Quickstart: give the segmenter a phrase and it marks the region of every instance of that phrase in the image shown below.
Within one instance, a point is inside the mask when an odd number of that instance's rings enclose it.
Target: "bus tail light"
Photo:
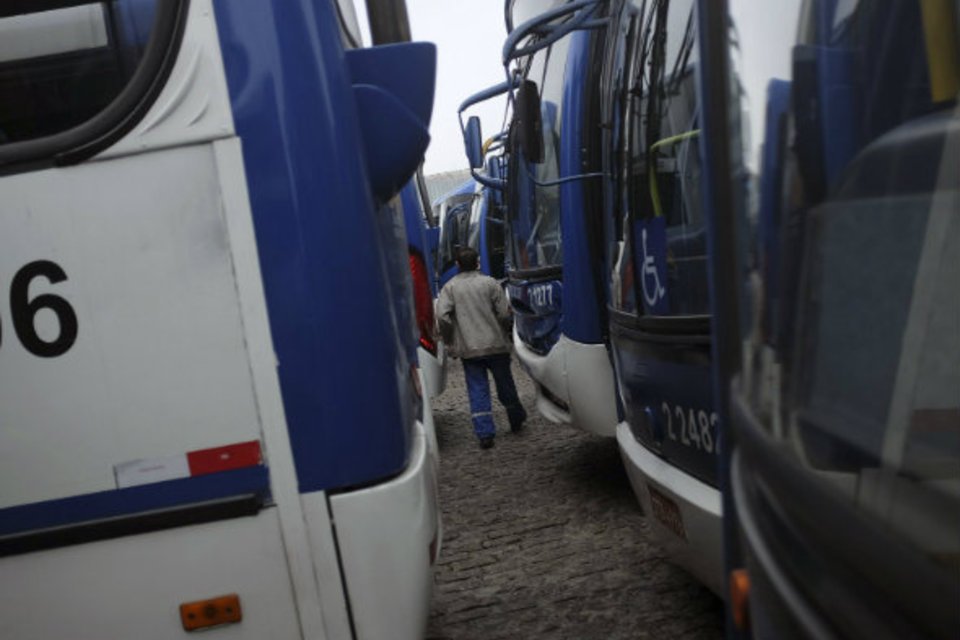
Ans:
[[[430,288],[429,274],[423,256],[411,249],[409,256],[409,261],[413,283],[413,288],[416,318],[419,334],[419,344],[433,355],[437,355],[437,343],[435,331],[433,300]]]
[[[746,569],[741,568],[731,571],[729,579],[729,588],[731,613],[734,624],[739,631],[746,631],[749,624],[749,603],[750,581],[749,576]]]

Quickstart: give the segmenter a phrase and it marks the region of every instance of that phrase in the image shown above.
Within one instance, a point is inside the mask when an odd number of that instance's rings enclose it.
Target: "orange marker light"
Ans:
[[[730,574],[730,602],[732,618],[734,623],[738,630],[745,631],[749,624],[749,603],[750,581],[749,576],[746,569],[734,569]]]
[[[192,631],[218,625],[241,622],[242,616],[240,602],[237,593],[206,600],[184,603],[180,605],[180,612],[183,628],[188,631]]]

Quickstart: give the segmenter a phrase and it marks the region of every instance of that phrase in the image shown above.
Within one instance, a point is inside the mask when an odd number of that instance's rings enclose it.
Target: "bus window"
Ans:
[[[460,249],[468,246],[469,240],[469,229],[471,209],[474,201],[473,192],[459,195],[449,201],[443,219],[441,227],[440,248],[439,258],[440,266],[439,273],[444,274],[455,267],[458,253]]]
[[[94,117],[116,98],[128,83],[142,60],[154,21],[155,3],[151,0],[114,0],[109,2],[94,2],[40,12],[8,16],[0,8],[0,145],[33,140],[66,131]]]
[[[336,9],[343,45],[345,49],[352,49],[359,48],[363,46],[361,33],[354,5],[350,0],[336,0],[334,4]]]
[[[563,4],[564,0],[509,0],[506,12],[507,18],[510,22],[507,27],[508,33],[526,22],[542,14]]]
[[[670,3],[669,10],[655,5],[639,15],[633,28],[638,34],[632,43],[631,66],[627,71],[631,89],[625,105],[626,117],[622,130],[620,187],[617,232],[618,256],[614,263],[612,300],[616,309],[632,314],[641,310],[648,315],[704,315],[710,310],[707,289],[705,223],[700,203],[700,176],[699,121],[696,100],[696,23],[692,0]]]
[[[511,257],[512,268],[518,271],[548,267],[560,267],[562,262],[561,217],[558,185],[550,183],[559,179],[559,151],[561,131],[561,106],[563,98],[563,79],[570,38],[562,38],[549,48],[534,55],[527,69],[527,77],[535,81],[540,91],[543,140],[543,163],[534,164],[523,157],[518,139],[513,140],[511,158],[512,170],[508,171],[509,192],[514,204],[507,212],[512,216],[510,231]]]

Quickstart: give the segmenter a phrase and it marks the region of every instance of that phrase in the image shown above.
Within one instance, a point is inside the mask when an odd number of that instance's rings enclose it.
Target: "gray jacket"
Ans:
[[[454,357],[473,358],[511,352],[510,328],[511,312],[501,286],[492,278],[478,270],[458,273],[443,288],[439,296],[437,306],[437,319],[439,332],[450,354]]]

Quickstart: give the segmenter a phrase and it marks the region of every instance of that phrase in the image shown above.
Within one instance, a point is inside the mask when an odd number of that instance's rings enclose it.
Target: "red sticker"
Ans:
[[[252,441],[191,452],[186,454],[191,476],[195,476],[260,465],[262,461],[260,441]]]

